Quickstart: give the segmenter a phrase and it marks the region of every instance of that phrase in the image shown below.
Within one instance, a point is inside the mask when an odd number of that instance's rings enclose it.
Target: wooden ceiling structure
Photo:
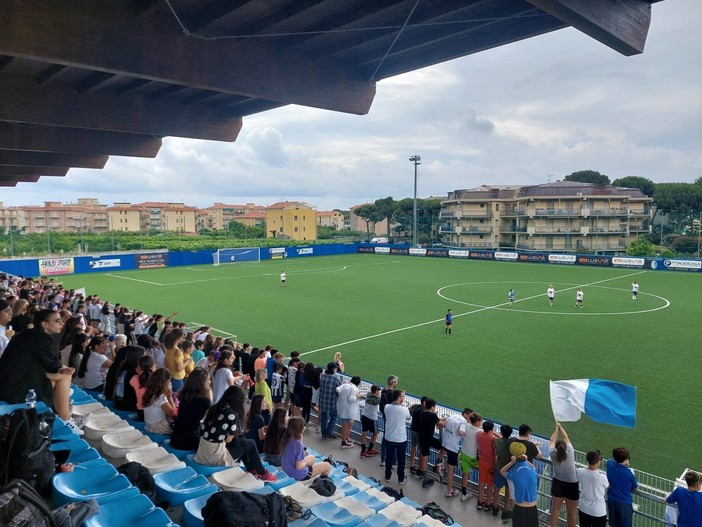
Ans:
[[[378,80],[571,26],[627,56],[643,52],[651,17],[651,0],[0,0],[0,186],[15,186],[19,182],[35,182],[42,176],[64,176],[71,167],[103,168],[110,155],[155,158],[162,144],[162,137],[172,136],[234,142],[245,116],[291,104],[365,115],[372,105]]]

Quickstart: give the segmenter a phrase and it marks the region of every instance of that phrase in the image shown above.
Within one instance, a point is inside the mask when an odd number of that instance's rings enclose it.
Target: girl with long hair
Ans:
[[[20,333],[25,330],[33,328],[32,318],[28,311],[30,306],[28,300],[24,299],[17,299],[12,307],[12,318],[10,323],[16,334]]]
[[[77,371],[80,367],[85,351],[89,343],[89,339],[87,335],[83,334],[79,334],[74,337],[71,346],[69,354],[65,362],[65,366],[73,368]]]
[[[579,486],[575,463],[574,449],[565,430],[560,423],[556,421],[556,427],[550,438],[550,456],[553,466],[553,476],[551,488],[551,495],[552,505],[550,515],[552,527],[557,527],[562,506],[565,500],[567,515],[567,527],[576,527],[576,518],[579,502]]]
[[[171,375],[169,370],[165,368],[160,368],[153,372],[146,383],[146,388],[142,399],[142,403],[144,408],[144,419],[146,423],[146,430],[151,433],[169,435],[172,433],[172,419],[176,414],[176,407],[174,403],[171,382]]]
[[[115,380],[113,396],[115,403],[115,408],[122,411],[136,412],[136,393],[130,383],[131,378],[137,374],[136,370],[139,358],[145,354],[144,348],[137,346],[125,346],[122,350],[124,354],[124,358],[121,363],[117,368],[115,374]]]
[[[263,467],[255,443],[243,436],[243,424],[245,393],[237,386],[229,386],[218,402],[209,409],[200,427],[200,437],[197,452],[194,458],[195,462],[211,466],[232,466],[236,464],[236,460],[241,459],[245,466],[246,470],[264,482],[274,482],[278,479]]]
[[[200,423],[210,407],[212,402],[211,377],[205,369],[195,368],[186,380],[184,385],[179,394],[179,401],[178,415],[175,421],[171,438],[171,445],[175,448],[183,450],[196,450],[198,446],[200,433]]]
[[[156,369],[154,360],[150,355],[146,354],[138,358],[136,370],[136,374],[129,379],[129,383],[134,390],[136,397],[136,404],[138,419],[143,422],[144,416],[143,398],[148,380]]]
[[[286,430],[286,426],[287,410],[280,408],[274,411],[270,422],[266,428],[262,446],[262,451],[265,455],[265,460],[270,464],[279,467],[281,466],[281,442]]]
[[[305,424],[309,422],[310,418],[312,398],[313,386],[315,374],[315,367],[312,362],[308,362],[305,367],[300,377],[298,385],[300,386],[302,395],[301,405],[302,407],[302,414]]]
[[[84,379],[84,389],[103,392],[107,370],[113,362],[105,356],[108,342],[106,338],[100,336],[98,337],[92,337],[88,346],[83,355],[77,374],[78,378]]]
[[[255,442],[258,450],[261,452],[265,435],[267,422],[263,412],[265,412],[270,420],[270,413],[268,407],[267,401],[262,394],[255,394],[251,401],[249,411],[246,417],[245,430],[246,428],[245,436]]]
[[[301,417],[291,417],[288,421],[285,434],[283,436],[281,443],[281,467],[286,474],[297,481],[303,481],[321,475],[329,475],[332,466],[327,462],[323,462],[315,463],[315,456],[311,455],[305,455],[305,449],[302,440],[305,427],[305,420]]]

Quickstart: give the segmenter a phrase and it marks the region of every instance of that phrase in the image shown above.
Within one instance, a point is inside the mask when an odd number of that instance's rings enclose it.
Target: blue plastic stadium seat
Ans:
[[[182,460],[189,454],[195,454],[196,451],[192,450],[183,450],[177,449],[171,446],[171,442],[170,438],[166,438],[161,446],[167,451],[175,455],[178,459]]]
[[[377,488],[382,486],[380,482],[377,481],[365,476],[361,474],[358,474],[357,478],[361,481],[365,483],[374,488]]]
[[[272,494],[276,492],[276,490],[270,486],[266,486],[264,485],[263,487],[259,488],[249,491],[250,493],[255,494],[259,494],[263,495]]]
[[[138,418],[138,414],[135,412],[120,410],[113,408],[112,407],[111,411],[123,419],[127,420],[128,421],[136,421]]]
[[[269,465],[267,468],[272,474],[276,476],[277,481],[272,483],[266,482],[265,485],[270,487],[276,490],[276,491],[288,486],[294,484],[296,480],[288,475],[283,471],[274,467]]]
[[[301,518],[292,522],[287,525],[290,527],[329,527],[329,525],[320,518],[313,515],[306,519]]]
[[[324,521],[331,527],[354,527],[361,523],[361,518],[352,514],[352,513],[336,504],[336,502],[326,502],[311,509],[313,514]]]
[[[231,467],[223,466],[213,466],[203,465],[194,461],[195,454],[187,454],[184,460],[186,465],[194,469],[197,473],[201,474],[206,477],[208,477],[214,473]]]
[[[53,442],[50,446],[50,450],[54,451],[61,450],[69,450],[72,455],[78,454],[91,448],[87,441],[79,438],[69,441],[65,441]]]
[[[217,486],[210,483],[205,476],[197,473],[190,467],[183,468],[154,475],[156,491],[159,502],[163,501],[167,502],[172,506],[182,505],[187,500],[203,495],[209,495],[218,490]]]
[[[417,527],[428,527],[427,523],[426,523],[420,519],[420,520],[417,521],[416,526]],[[455,522],[452,524],[452,527],[461,527],[461,525]]]
[[[416,509],[420,508],[423,506],[407,497],[403,497],[400,501]]]
[[[201,511],[207,502],[207,501],[212,494],[204,495],[186,501],[183,506],[182,520],[186,527],[204,527],[204,522]]]
[[[0,403],[0,415],[4,415],[12,413],[15,409],[26,408],[26,403],[8,404],[10,403]],[[39,401],[36,404],[37,412],[42,413],[50,410],[43,402]]]
[[[79,466],[72,472],[59,473],[52,477],[52,499],[55,507],[61,506],[73,501],[86,501],[94,498],[100,503],[111,500],[102,499],[133,487],[124,475],[119,474],[113,466],[106,463],[95,466],[91,466],[87,469]]]
[[[378,514],[368,519],[364,522],[359,525],[359,527],[404,527],[403,525],[394,520],[390,520],[386,517],[380,514]]]
[[[174,526],[165,511],[159,508],[154,507],[153,503],[144,495],[138,495],[129,498],[101,505],[98,514],[87,520],[84,524],[85,527],[119,527],[127,525],[130,527],[159,527]]]
[[[142,432],[143,434],[159,445],[163,444],[164,441],[170,437],[168,435],[158,434],[157,434],[145,431],[145,428]]]
[[[370,508],[377,512],[385,508],[388,504],[377,497],[370,494],[366,491],[355,493],[352,498],[361,502]]]

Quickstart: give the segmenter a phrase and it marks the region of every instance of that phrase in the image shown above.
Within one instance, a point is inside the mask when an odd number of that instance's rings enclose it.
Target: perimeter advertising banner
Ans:
[[[646,262],[645,258],[641,257],[612,257],[612,265],[616,267],[620,267],[643,268]]]
[[[586,255],[582,256],[577,256],[577,264],[582,265],[607,266],[611,266],[612,258],[607,256]]]
[[[651,269],[662,269],[674,271],[700,272],[702,269],[702,261],[698,260],[684,260],[660,259],[662,260],[653,259],[650,264]]]
[[[65,274],[70,274],[74,272],[74,259],[71,257],[67,258],[58,258],[40,259],[38,260],[40,275],[45,276]]]
[[[160,268],[166,267],[168,263],[168,253],[164,252],[154,253],[136,254],[136,265],[137,269]]]
[[[88,264],[91,269],[117,268],[121,267],[121,260],[118,258],[114,259],[91,260]]]
[[[560,254],[548,254],[548,262],[554,264],[561,264],[570,265],[575,264],[576,260],[576,255]]]

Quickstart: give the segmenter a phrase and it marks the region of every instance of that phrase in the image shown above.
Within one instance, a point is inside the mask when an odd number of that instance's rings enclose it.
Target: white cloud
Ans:
[[[285,107],[245,118],[238,140],[232,144],[166,137],[157,159],[111,158],[104,171],[72,170],[66,178],[42,178],[40,182],[2,191],[4,204],[37,204],[49,198],[72,202],[78,197],[98,197],[104,202],[169,200],[204,207],[216,202],[268,204],[283,199],[304,200],[321,209],[342,208],[390,195],[399,199],[413,194],[413,167],[408,158],[416,153],[422,156],[418,182],[419,195],[444,195],[451,190],[484,184],[530,184],[560,178],[576,170],[595,169],[614,178],[636,174],[657,181],[692,181],[702,173],[702,67],[702,43],[695,24],[702,16],[700,0],[679,0],[653,4],[652,22],[644,54],[626,58],[574,29],[565,29],[379,82],[375,100],[368,116],[358,116],[293,106]]]

